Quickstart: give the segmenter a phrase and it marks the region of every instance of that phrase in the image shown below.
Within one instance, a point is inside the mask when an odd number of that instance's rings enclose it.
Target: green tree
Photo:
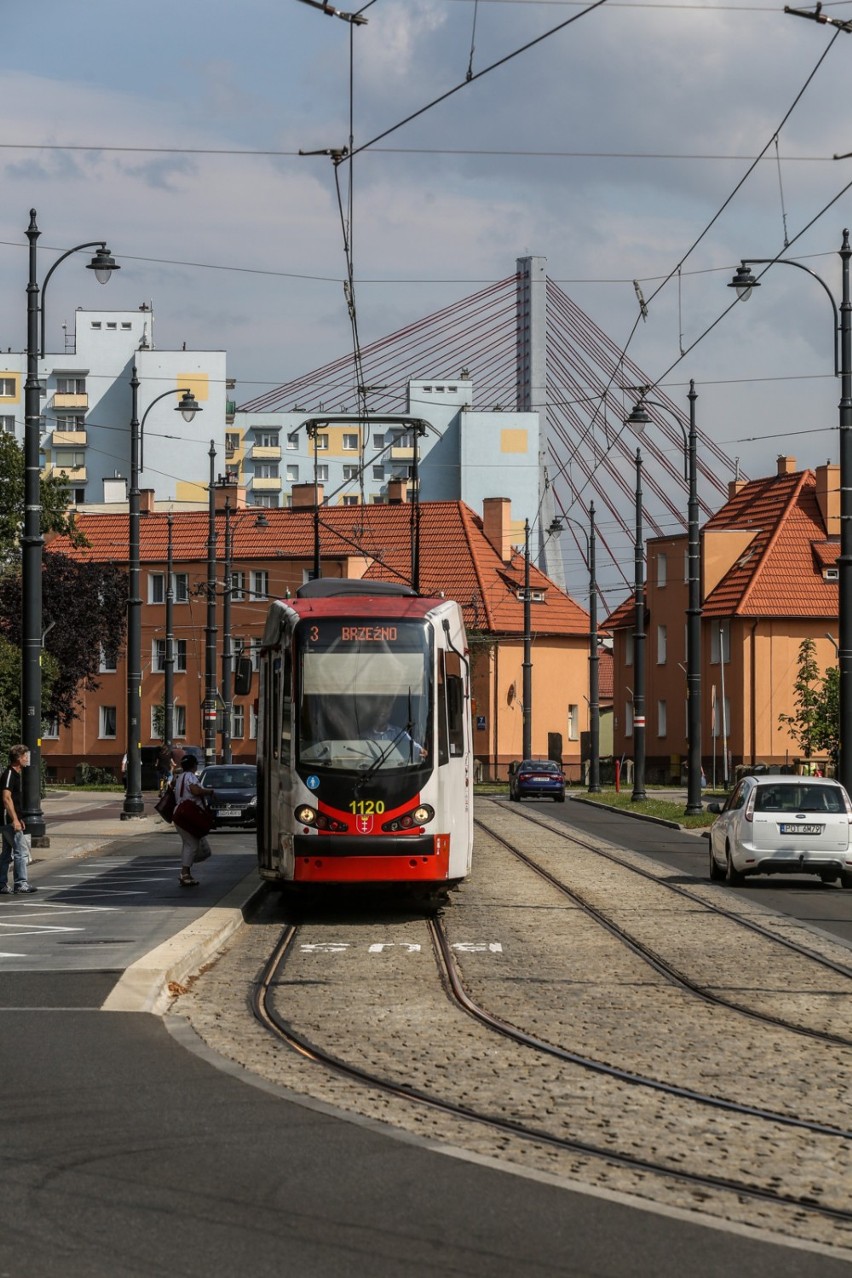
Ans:
[[[816,647],[813,639],[802,640],[799,648],[797,677],[794,686],[795,714],[779,714],[779,722],[788,728],[793,739],[797,742],[806,758],[810,758],[815,753],[826,753],[837,769],[839,759],[840,737],[839,708],[839,669],[830,666],[822,675],[816,660]]]
[[[23,450],[12,434],[0,433],[0,565],[10,565],[20,561],[20,542],[23,526],[25,466]],[[73,544],[84,545],[86,540],[74,525],[74,512],[68,510],[68,494],[66,484],[56,475],[41,479],[41,499],[42,507],[41,526],[43,532],[69,535]]]

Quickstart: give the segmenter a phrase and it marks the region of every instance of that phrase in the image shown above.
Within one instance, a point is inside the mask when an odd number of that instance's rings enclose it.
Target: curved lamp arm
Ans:
[[[840,328],[840,319],[838,307],[833,294],[823,279],[815,272],[801,263],[791,259],[781,258],[771,259],[742,259],[741,266],[728,286],[736,288],[741,301],[747,300],[753,288],[759,286],[759,281],[746,269],[750,264],[775,265],[788,265],[804,271],[817,281],[822,287],[830,300],[834,315],[834,376],[840,376],[839,340]],[[844,239],[848,246],[848,232],[844,232]]]
[[[176,406],[176,411],[180,411],[187,422],[191,422],[197,412],[203,411],[201,406],[197,402],[190,388],[173,388],[155,397],[147,407],[142,417],[139,430],[139,446],[140,450],[139,469],[144,471],[144,424],[151,409],[160,401],[172,395],[182,395],[181,403]]]
[[[99,250],[86,268],[94,270],[99,283],[104,284],[108,282],[113,271],[121,269],[110,254],[105,241],[93,241],[76,246],[62,254],[52,265],[48,271],[41,286],[40,313],[40,357],[44,358],[45,348],[45,294],[47,285],[53,273],[62,262],[75,253],[88,248],[95,248]]]

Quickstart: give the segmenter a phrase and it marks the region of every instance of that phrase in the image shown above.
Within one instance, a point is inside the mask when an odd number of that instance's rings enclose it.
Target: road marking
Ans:
[[[390,943],[379,943],[371,944],[368,948],[368,953],[382,953],[385,949],[400,948],[404,949],[410,953],[421,951],[421,944],[404,942],[396,943]]]

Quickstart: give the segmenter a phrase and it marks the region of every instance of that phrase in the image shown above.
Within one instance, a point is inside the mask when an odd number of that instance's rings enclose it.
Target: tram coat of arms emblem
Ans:
[[[372,815],[360,815],[356,817],[356,829],[359,834],[367,834],[372,832],[373,826],[373,819]]]

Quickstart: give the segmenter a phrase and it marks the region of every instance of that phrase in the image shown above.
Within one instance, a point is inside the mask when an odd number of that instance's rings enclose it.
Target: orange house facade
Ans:
[[[739,765],[799,766],[802,751],[779,716],[795,712],[794,690],[802,640],[812,639],[821,672],[837,664],[839,517],[839,467],[830,465],[798,472],[793,457],[779,457],[775,476],[750,482],[732,481],[727,503],[706,522],[701,534],[701,681],[702,761],[708,782],[722,785]],[[686,627],[688,599],[686,535],[647,541],[645,599],[646,781],[683,781],[687,747]],[[605,623],[614,635],[614,750],[624,761],[633,758],[632,673],[635,607],[633,598],[624,601]]]
[[[420,592],[456,598],[462,606],[469,637],[473,688],[471,708],[477,778],[505,778],[510,761],[521,758],[523,734],[522,675],[524,640],[524,560],[511,543],[517,532],[507,499],[486,499],[482,519],[461,502],[422,503],[419,510]],[[203,715],[207,684],[205,654],[208,629],[208,512],[156,510],[152,495],[144,494],[140,530],[142,662],[141,748],[152,751],[162,744],[165,693],[166,595],[169,537],[172,549],[175,742],[204,746]],[[312,575],[317,525],[314,507],[224,509],[226,487],[216,494],[216,688],[221,690],[224,646],[223,592],[230,590],[230,651],[250,656],[254,669],[270,600],[292,594]],[[560,759],[575,780],[581,773],[581,739],[588,729],[588,613],[531,564],[532,754],[544,757],[557,745]],[[319,508],[319,544],[323,576],[410,581],[412,506],[400,504]],[[102,659],[98,688],[83,695],[78,716],[67,729],[49,724],[43,738],[43,759],[50,779],[73,781],[82,763],[118,774],[127,741],[127,670],[123,652]],[[47,549],[103,561],[127,559],[128,519],[125,513],[78,513],[77,524],[90,544],[79,549],[58,538]],[[232,702],[231,745],[233,760],[255,761],[258,689],[256,679],[250,692]],[[227,525],[232,550],[228,582],[223,560]],[[217,734],[217,757],[221,757],[221,737]]]

